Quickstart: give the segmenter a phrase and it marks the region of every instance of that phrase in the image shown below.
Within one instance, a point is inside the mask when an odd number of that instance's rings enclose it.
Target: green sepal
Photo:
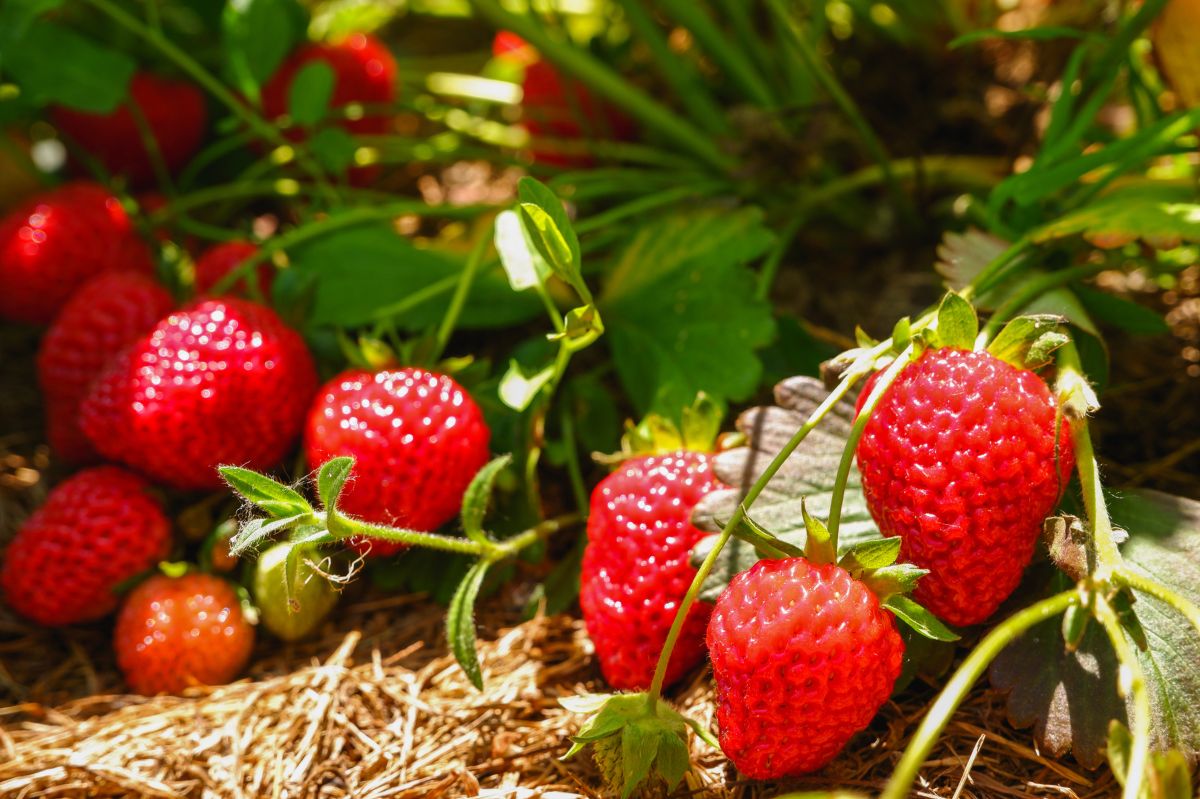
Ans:
[[[455,658],[472,684],[478,690],[483,690],[483,678],[476,648],[475,613],[475,604],[484,579],[491,562],[487,560],[478,560],[469,570],[456,590],[449,606],[446,624],[448,642]]]
[[[937,341],[940,346],[968,350],[972,349],[979,331],[978,319],[974,307],[965,299],[957,293],[951,292],[945,295],[937,312]]]
[[[839,566],[856,576],[863,572],[890,566],[895,563],[899,555],[901,541],[900,537],[888,537],[860,542],[849,549],[839,560]]]
[[[1065,646],[1068,652],[1075,652],[1079,647],[1088,628],[1092,613],[1088,609],[1074,604],[1065,611],[1062,623],[1062,634]]]
[[[811,563],[818,564],[834,563],[837,559],[837,554],[832,542],[830,533],[826,525],[807,511],[806,500],[802,499],[801,506],[803,519],[807,534],[804,549],[805,556]]]
[[[230,539],[230,554],[236,558],[256,549],[262,543],[271,539],[275,534],[302,524],[306,520],[310,518],[310,514],[298,514],[293,516],[273,519],[256,518],[246,522],[235,536]]]
[[[571,737],[572,745],[561,759],[565,760],[577,754],[589,744],[593,745],[597,760],[606,783],[624,799],[628,799],[639,786],[656,777],[666,784],[668,792],[681,782],[690,765],[687,730],[695,725],[660,698],[652,709],[646,693],[563,698],[560,702],[566,709],[592,714],[577,734]]]
[[[343,488],[351,473],[355,461],[353,457],[345,456],[339,456],[326,461],[319,469],[317,481],[318,491],[322,504],[325,508],[336,507],[337,501]]]
[[[627,421],[621,444],[621,452],[615,456],[597,456],[597,460],[604,462],[619,462],[630,457],[667,453],[683,449],[700,452],[712,452],[720,429],[725,410],[722,404],[703,392],[699,392],[691,404],[680,411],[681,425],[659,413],[650,413],[635,425]]]
[[[1192,769],[1186,757],[1179,750],[1170,749],[1166,751],[1152,751],[1147,765],[1138,799],[1193,799]],[[1117,781],[1123,788],[1126,784],[1133,741],[1132,733],[1120,721],[1113,719],[1109,726],[1106,751],[1109,764]]]
[[[889,610],[900,620],[924,637],[937,641],[957,641],[960,637],[952,631],[928,610],[908,597],[901,594],[895,594],[882,601],[882,606]]]
[[[489,538],[483,528],[483,524],[489,502],[491,498],[496,478],[512,461],[512,455],[506,454],[491,460],[476,473],[464,493],[461,508],[461,518],[464,531],[469,539],[485,545],[491,543]]]
[[[733,535],[740,540],[750,544],[761,553],[770,558],[797,557],[805,557],[804,550],[784,540],[779,538],[756,522],[748,513],[744,511],[742,523],[733,531]]]
[[[856,342],[859,348],[864,349],[870,349],[878,345],[879,341],[870,336],[862,327],[856,325],[854,334]]]
[[[1059,326],[1065,321],[1063,317],[1052,315],[1029,315],[1014,318],[999,332],[987,348],[987,353],[1020,369],[1033,369],[1046,363],[1050,353],[1059,346],[1066,343],[1066,337],[1056,337],[1042,338],[1049,333],[1056,333]],[[1043,359],[1038,361],[1033,356]],[[1033,348],[1037,344],[1036,352]]]
[[[904,350],[911,343],[912,335],[911,321],[909,317],[905,316],[898,320],[893,328],[892,337],[892,347],[894,351],[899,352]]]
[[[507,407],[519,412],[526,410],[551,379],[555,368],[551,365],[528,375],[516,360],[511,360],[507,370],[501,379],[498,391],[500,399]]]
[[[564,317],[564,328],[562,332],[550,334],[546,337],[552,341],[558,341],[572,353],[584,349],[596,341],[604,333],[604,325],[599,312],[594,305],[588,304],[570,310]]]
[[[225,482],[249,502],[255,505],[271,516],[278,518],[313,513],[312,507],[304,497],[294,490],[264,475],[249,469],[233,466],[219,466],[218,470]]]
[[[1135,598],[1129,590],[1125,589],[1116,593],[1111,599],[1112,606],[1122,627],[1141,651],[1148,651],[1149,643],[1145,630],[1137,616],[1134,607]]]
[[[690,406],[683,408],[681,415],[680,432],[684,447],[691,450],[705,452],[712,451],[720,431],[725,412],[723,405],[701,390]]]
[[[920,578],[928,574],[928,570],[922,569],[910,563],[895,563],[867,571],[858,577],[883,601],[895,595],[901,595],[911,593],[915,588]]]

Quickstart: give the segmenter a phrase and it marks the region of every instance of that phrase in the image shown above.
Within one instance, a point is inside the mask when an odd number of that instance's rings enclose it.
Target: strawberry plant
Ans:
[[[1200,652],[1195,499],[1101,483],[1101,457],[1126,339],[1172,332],[1162,315],[1107,289],[1134,283],[1184,291],[1200,242],[1197,143],[1195,6],[1190,0],[1104,3],[1104,13],[1061,3],[1036,26],[985,3],[602,0],[593,4],[426,0],[409,4],[12,0],[0,7],[0,144],[39,184],[0,218],[0,319],[38,341],[37,373],[54,465],[109,462],[64,479],[6,547],[2,584],[10,606],[44,626],[93,621],[118,609],[113,644],[127,686],[147,695],[236,680],[252,657],[255,625],[289,643],[339,622],[339,591],[424,592],[445,605],[445,645],[477,690],[497,676],[476,642],[480,606],[580,615],[608,693],[564,697],[577,722],[558,754],[591,752],[608,788],[624,797],[655,781],[672,791],[694,764],[694,747],[720,749],[737,773],[756,781],[800,777],[827,767],[919,673],[939,691],[879,787],[885,799],[907,796],[942,731],[985,671],[1019,727],[1032,726],[1040,751],[1112,768],[1125,798],[1186,796],[1200,741],[1192,664]],[[672,698],[710,663],[715,725]],[[1160,476],[1190,458],[1187,446],[1154,465]],[[182,571],[159,562],[180,554],[199,564]],[[720,435],[720,418],[737,407],[735,429]]]

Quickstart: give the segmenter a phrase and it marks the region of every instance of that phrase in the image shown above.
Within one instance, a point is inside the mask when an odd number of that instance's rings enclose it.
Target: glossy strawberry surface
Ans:
[[[168,485],[185,489],[218,488],[224,486],[216,467],[227,463],[262,470],[272,468],[285,456],[302,429],[305,412],[317,387],[315,366],[302,338],[268,308],[246,300],[226,298],[203,300],[171,314],[117,357],[94,383],[81,408],[82,429],[103,457],[122,462]]]
[[[1032,556],[1044,519],[1054,511],[1074,464],[1068,423],[1058,417],[1057,404],[1045,382],[1035,374],[1002,361],[987,353],[945,348],[930,350],[901,372],[876,407],[857,448],[857,460],[868,505],[883,534],[902,537],[900,559],[931,571],[919,583],[913,597],[942,619],[954,625],[974,624],[988,619],[1016,587]],[[861,405],[871,386],[870,382],[859,399]]]
[[[171,544],[171,526],[158,501],[148,493],[149,485],[139,477],[117,467],[103,466],[79,472],[54,488],[44,503],[22,525],[5,552],[0,578],[6,602],[17,612],[41,624],[52,626],[71,624],[102,618],[116,608],[119,598],[115,588],[151,568],[168,555]]]
[[[800,557],[760,561],[734,578],[716,602],[706,634],[717,693],[720,747],[742,774],[758,780],[801,775],[824,767],[844,748],[853,736],[867,726],[890,695],[901,669],[904,647],[892,614],[881,607],[877,597],[863,584],[835,564],[815,565]]]
[[[456,517],[467,485],[488,459],[490,433],[478,406],[467,392],[449,376],[414,368],[376,370],[347,370],[321,388],[308,416],[304,446],[312,470],[334,456],[354,456],[353,476],[341,495],[340,508],[367,521],[430,532]],[[355,540],[356,550],[381,555],[395,554],[403,546],[380,540]]]
[[[98,456],[79,424],[79,406],[94,380],[122,349],[153,328],[174,306],[173,299],[166,289],[149,277],[133,272],[112,272],[91,279],[70,299],[42,339],[37,358],[38,381],[46,403],[48,440],[58,456],[76,463],[95,460]]]
[[[150,250],[138,237],[119,200],[100,184],[78,182],[68,184],[32,198],[0,219],[0,318],[14,321],[44,324],[51,322],[73,293],[92,277],[109,271],[132,271],[153,275],[154,263]]]
[[[580,604],[605,679],[612,687],[623,690],[648,687],[669,628],[696,571],[689,559],[692,548],[704,534],[691,524],[691,511],[704,495],[722,485],[713,474],[708,454],[679,450],[669,454],[630,459],[596,486],[591,497],[587,544],[582,565]],[[703,659],[705,629],[712,606],[699,602],[692,606],[668,665],[666,683],[673,683]]]
[[[234,680],[249,661],[254,641],[254,629],[245,619],[236,591],[230,583],[216,576],[190,572],[178,578],[157,574],[130,591],[118,615],[114,631],[114,645],[118,664],[131,690],[140,694],[177,693],[192,685],[220,685]]]
[[[132,78],[129,88],[129,99],[110,114],[95,114],[57,106],[51,112],[52,121],[59,129],[101,163],[108,172],[126,177],[133,186],[146,186],[157,182],[154,164],[137,117],[130,107],[131,102],[144,122],[168,174],[175,174],[190,161],[202,144],[207,124],[206,98],[191,82],[163,77],[147,72],[138,72]]]

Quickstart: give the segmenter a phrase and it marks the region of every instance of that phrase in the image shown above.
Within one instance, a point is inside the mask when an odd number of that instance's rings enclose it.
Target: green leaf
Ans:
[[[988,346],[987,351],[996,358],[1019,368],[1033,368],[1046,362],[1055,339],[1043,342],[1037,353],[1033,352],[1034,344],[1042,340],[1046,334],[1054,333],[1064,320],[1051,316],[1022,316],[1013,320],[1006,325]],[[1059,347],[1066,341],[1059,341]],[[1038,357],[1042,358],[1041,362],[1036,361]]]
[[[841,562],[842,567],[848,570],[861,569],[879,569],[894,564],[898,558],[901,542],[899,537],[894,536],[860,542],[849,548]]]
[[[299,514],[270,520],[259,518],[253,519],[243,524],[240,530],[230,541],[230,553],[236,557],[255,550],[262,543],[277,533],[291,528],[309,518],[309,514]]]
[[[987,39],[1004,39],[1041,41],[1064,38],[1073,39],[1085,39],[1090,35],[1085,31],[1074,28],[1062,26],[1040,26],[1015,30],[1004,30],[992,28],[972,31],[954,39],[946,46],[950,49],[955,49]]]
[[[941,346],[971,350],[978,334],[978,319],[974,309],[969,302],[958,294],[952,292],[945,295],[937,312],[937,333]]]
[[[1069,652],[1063,640],[1061,619],[1052,619],[1037,626],[1008,647],[991,666],[991,679],[994,686],[1008,693],[1008,715],[1019,728],[1032,725],[1043,754],[1060,758],[1071,752],[1084,767],[1093,768],[1102,763],[1110,722],[1114,719],[1127,726],[1132,709],[1116,696],[1117,664],[1112,648],[1099,624],[1089,624],[1076,650]],[[1151,697],[1153,746],[1157,750],[1177,749],[1190,759],[1200,753],[1200,673],[1194,665],[1200,661],[1200,638],[1188,622],[1174,610],[1150,596],[1136,592],[1132,609],[1144,630],[1148,648],[1138,653]],[[1127,564],[1195,603],[1200,602],[1200,502],[1144,489],[1130,489],[1107,501],[1114,523],[1131,534],[1121,550]]]
[[[234,0],[225,4],[221,19],[221,31],[224,62],[228,75],[241,93],[257,101],[260,87],[277,69],[304,30],[304,12],[291,0]]]
[[[315,60],[307,63],[296,73],[289,87],[288,96],[288,113],[294,123],[303,126],[311,126],[323,119],[328,111],[336,80],[332,67],[323,60]]]
[[[1110,324],[1126,332],[1136,335],[1155,336],[1168,334],[1171,330],[1162,315],[1136,302],[1085,286],[1076,286],[1074,291],[1090,314],[1097,319]]]
[[[884,600],[881,604],[889,610],[912,629],[924,637],[937,641],[953,641],[960,638],[948,628],[929,611],[906,596],[900,594],[896,594]]]
[[[1200,241],[1200,206],[1191,187],[1169,185],[1129,187],[1103,195],[1089,204],[1037,229],[1032,236],[1037,244],[1073,235],[1121,235],[1137,238],[1179,238],[1189,241]]]
[[[490,565],[487,560],[480,560],[473,565],[462,580],[451,601],[447,617],[447,634],[451,651],[473,685],[479,690],[483,690],[483,679],[476,649],[476,641],[474,607],[484,578]]]
[[[784,381],[775,388],[776,405],[749,409],[736,420],[737,429],[747,437],[748,445],[720,452],[713,458],[714,475],[731,488],[710,492],[697,504],[692,521],[701,529],[715,533],[721,530],[721,523],[731,518],[745,493],[796,430],[829,393],[818,379],[798,376]],[[813,429],[765,488],[752,508],[756,520],[788,544],[803,551],[806,541],[802,504],[815,516],[828,517],[834,480],[855,415],[854,400],[846,398],[831,409],[820,425]],[[846,488],[839,538],[840,551],[845,553],[861,542],[881,537],[867,507],[858,470],[852,467]],[[726,544],[700,594],[707,601],[714,601],[734,575],[750,567],[759,557],[754,545],[735,539]]]
[[[810,514],[802,497],[801,502],[801,510],[806,532],[806,538],[804,550],[806,558],[810,561],[817,564],[824,564],[836,562],[837,554],[832,543],[830,533],[826,525],[818,519]]]
[[[522,177],[518,183],[519,215],[523,226],[536,250],[562,280],[572,286],[586,302],[590,302],[590,294],[583,280],[581,272],[581,251],[579,241],[561,200],[546,186],[532,177]]]
[[[499,394],[501,401],[507,406],[518,412],[526,410],[554,374],[554,365],[547,366],[532,374],[527,374],[516,360],[512,360],[500,383]]]
[[[103,46],[68,29],[47,21],[38,20],[32,23],[21,37],[4,48],[4,67],[9,77],[21,87],[23,95],[36,105],[58,104],[86,112],[105,114],[112,112],[127,96],[129,83],[136,68],[134,60],[127,54]]]
[[[927,574],[928,570],[922,569],[910,563],[894,563],[864,573],[860,579],[870,587],[873,592],[883,600],[898,594],[909,594],[914,590],[921,577]]]
[[[308,149],[321,165],[333,174],[342,174],[353,164],[358,145],[353,136],[341,127],[332,126],[321,129],[307,140]]]
[[[325,462],[320,468],[318,475],[318,493],[324,508],[331,508],[336,506],[337,500],[350,474],[354,464],[354,458],[343,456],[333,458]]]
[[[512,455],[506,454],[493,459],[477,472],[466,489],[462,500],[461,517],[463,528],[467,537],[482,544],[491,543],[483,528],[483,524],[496,478],[502,470],[509,466],[512,461]]]
[[[522,291],[545,283],[552,271],[550,266],[533,245],[517,211],[506,210],[498,214],[495,221],[494,242],[510,285],[514,291]]]
[[[9,47],[21,40],[38,18],[58,8],[63,4],[63,0],[8,0],[0,6],[0,56],[5,55]]]
[[[222,466],[217,469],[225,481],[249,502],[257,506],[273,517],[282,517],[300,514],[311,514],[313,509],[306,499],[296,491],[262,474],[245,468],[230,466]]]
[[[438,323],[465,261],[441,251],[419,248],[383,222],[340,229],[288,249],[292,266],[282,274],[297,273],[297,278],[312,280],[312,306],[308,322],[314,325],[356,326],[385,318],[393,319],[402,330],[419,330]],[[532,318],[543,311],[539,299],[531,294],[514,295],[499,269],[484,270],[476,277],[458,326],[468,328],[509,326]],[[443,292],[418,299],[438,283],[445,287]]]
[[[1187,758],[1179,751],[1169,750],[1165,752],[1152,752],[1144,777],[1138,799],[1194,799],[1191,777],[1192,767]],[[1107,753],[1109,764],[1119,785],[1125,787],[1128,777],[1129,763],[1133,742],[1132,734],[1121,722],[1114,720],[1110,724],[1107,744]]]
[[[748,398],[758,386],[763,369],[756,352],[770,342],[775,330],[768,303],[755,297],[755,277],[745,266],[768,249],[773,239],[757,210],[749,209],[734,212],[710,210],[676,214],[641,228],[615,264],[599,301],[617,371],[638,415],[656,411],[672,417],[701,391],[721,402]]]

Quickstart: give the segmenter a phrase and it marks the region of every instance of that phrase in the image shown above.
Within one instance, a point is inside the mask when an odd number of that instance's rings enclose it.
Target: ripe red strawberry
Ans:
[[[131,591],[119,613],[114,632],[114,645],[118,664],[130,688],[139,694],[175,693],[193,685],[218,685],[233,681],[246,665],[253,647],[254,631],[243,615],[238,596],[230,583],[216,576],[199,573],[189,573],[175,578],[158,573]]]
[[[345,371],[321,388],[308,416],[304,445],[311,469],[336,456],[354,456],[354,475],[341,494],[339,508],[368,521],[424,531],[434,530],[457,516],[466,487],[488,460],[490,433],[480,411],[470,395],[450,377],[414,368]],[[387,541],[351,541],[357,551],[390,556],[404,547]]]
[[[154,183],[156,175],[138,123],[130,109],[130,103],[136,106],[156,144],[167,171],[174,174],[187,163],[198,150],[203,140],[207,119],[205,100],[201,92],[190,82],[162,77],[146,72],[138,72],[132,78],[129,89],[130,98],[111,114],[94,114],[61,107],[54,108],[51,113],[52,122],[64,133],[79,144],[112,174],[125,176],[135,187]]]
[[[141,478],[116,467],[104,466],[79,472],[52,489],[45,503],[24,522],[6,551],[0,578],[6,601],[14,610],[41,624],[53,626],[78,623],[103,617],[116,608],[119,598],[113,590],[123,582],[151,568],[170,553],[171,527],[158,502],[147,493],[149,487]]]
[[[119,201],[100,184],[80,182],[69,184],[33,198],[0,220],[0,319],[41,324],[49,323],[79,286],[93,276],[110,271],[137,271],[152,275],[154,268],[151,252],[138,237]]]
[[[672,453],[628,460],[593,490],[588,527],[588,541],[582,565],[580,604],[606,681],[618,690],[648,687],[670,626],[696,571],[689,561],[691,549],[704,534],[690,523],[692,509],[706,493],[723,486],[713,474],[708,454],[683,450]],[[667,667],[666,683],[674,682],[703,659],[705,629],[712,606],[698,601],[690,610]]]
[[[224,485],[215,467],[230,463],[260,470],[270,468],[283,458],[302,428],[305,411],[318,384],[313,361],[300,335],[286,326],[271,309],[240,299],[203,300],[168,316],[118,356],[95,381],[81,408],[81,425],[101,455],[129,465],[166,484],[183,489],[217,488]]]
[[[999,360],[988,353],[946,348],[930,350],[902,371],[878,404],[858,445],[857,457],[868,505],[883,534],[902,537],[900,559],[931,571],[918,585],[913,597],[943,620],[956,625],[976,624],[988,618],[1016,587],[1032,556],[1044,519],[1054,510],[1073,467],[1073,452],[1066,420],[1058,431],[1056,401],[1039,376]]]
[[[757,780],[799,775],[820,769],[839,753],[855,733],[865,728],[889,696],[901,669],[904,647],[894,619],[868,587],[835,564],[816,565],[801,557],[761,561],[735,577],[717,601],[706,634],[717,692],[721,749],[742,773]]]
[[[234,270],[245,260],[258,252],[258,246],[249,242],[239,241],[231,241],[214,245],[201,254],[195,261],[195,292],[200,295],[210,294],[215,286],[228,274]],[[269,263],[259,264],[255,271],[257,276],[259,289],[264,297],[269,297],[275,272]],[[242,277],[225,293],[247,294],[246,278]]]
[[[578,81],[563,77],[553,65],[541,59],[537,52],[521,38],[510,32],[500,32],[493,42],[493,54],[524,65],[522,108],[522,123],[535,140],[540,137],[571,140],[584,138],[628,140],[635,135],[635,123],[612,105],[598,99]],[[593,160],[587,155],[557,151],[548,145],[534,146],[533,155],[536,162],[565,167],[589,165]]]
[[[335,44],[315,43],[304,45],[292,53],[262,88],[262,106],[267,117],[272,120],[288,113],[288,99],[292,82],[303,66],[316,61],[323,61],[331,67],[336,78],[330,104],[333,109],[354,103],[371,104],[390,104],[395,101],[397,68],[394,58],[385,46],[373,36],[356,33]],[[377,112],[354,120],[347,120],[342,124],[349,132],[360,135],[380,135],[388,132],[390,118]],[[299,138],[299,132],[292,132],[292,138]]]
[[[171,295],[153,279],[137,273],[113,272],[95,277],[78,290],[62,310],[42,340],[37,359],[38,378],[47,406],[48,439],[57,454],[71,462],[84,462],[96,459],[96,452],[79,426],[79,406],[93,381],[120,350],[151,329],[174,305]]]

